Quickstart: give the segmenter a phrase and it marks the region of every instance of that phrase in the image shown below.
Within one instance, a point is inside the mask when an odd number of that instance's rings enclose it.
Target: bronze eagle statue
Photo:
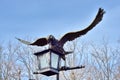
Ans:
[[[55,37],[51,35],[47,38],[40,38],[34,42],[33,43],[17,38],[20,42],[21,42],[28,45],[29,45],[44,46],[48,44],[50,45],[50,49],[54,50],[55,51],[59,52],[64,55],[62,58],[65,60],[65,55],[68,53],[70,53],[70,52],[66,52],[63,48],[64,44],[68,41],[71,41],[83,35],[84,35],[94,27],[102,20],[103,16],[104,12],[105,13],[104,9],[100,8],[99,8],[98,12],[95,18],[91,24],[86,28],[82,30],[74,32],[72,32],[66,33],[63,37],[62,36],[60,40],[55,39]]]

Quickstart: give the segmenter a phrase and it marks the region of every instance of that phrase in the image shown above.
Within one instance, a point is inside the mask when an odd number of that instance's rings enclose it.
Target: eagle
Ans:
[[[36,41],[32,43],[21,39],[20,38],[16,38],[16,39],[25,44],[29,45],[33,45],[34,47],[34,45],[39,46],[44,46],[48,44],[50,45],[50,49],[51,49],[60,53],[64,55],[62,57],[65,61],[65,55],[70,53],[72,52],[66,52],[63,48],[64,44],[68,41],[72,41],[79,37],[82,37],[80,36],[84,35],[93,28],[102,20],[103,16],[104,12],[105,13],[104,9],[100,8],[99,8],[98,12],[95,18],[91,24],[87,27],[85,29],[74,32],[69,32],[67,33],[59,39],[59,40],[54,37],[53,35],[49,35],[49,37],[45,38],[47,37],[40,38],[36,40]]]

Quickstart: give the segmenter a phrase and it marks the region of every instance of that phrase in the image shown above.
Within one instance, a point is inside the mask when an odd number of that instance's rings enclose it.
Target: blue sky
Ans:
[[[75,31],[80,30],[88,26],[95,17],[95,16],[97,12],[100,7],[104,9],[106,12],[102,21],[102,22],[89,32],[87,34],[85,37],[86,40],[98,41],[99,42],[102,37],[104,37],[108,38],[111,43],[117,42],[118,39],[120,39],[120,25],[119,27],[120,21],[119,23],[120,19],[120,1],[118,0],[73,0],[0,0],[0,38],[1,38],[0,42],[6,42],[10,40],[15,41],[16,41],[15,37],[23,38],[24,39],[28,36],[32,38],[46,37],[47,36],[50,34],[54,35],[57,38],[61,38],[59,37],[70,31]]]

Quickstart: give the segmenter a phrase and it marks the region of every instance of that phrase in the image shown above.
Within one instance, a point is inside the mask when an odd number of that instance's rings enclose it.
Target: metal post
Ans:
[[[59,73],[56,75],[56,79],[59,80]]]

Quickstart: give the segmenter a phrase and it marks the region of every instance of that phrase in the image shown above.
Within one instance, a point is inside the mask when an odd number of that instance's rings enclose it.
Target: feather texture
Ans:
[[[62,46],[68,41],[71,41],[83,35],[84,35],[94,27],[102,20],[103,16],[104,12],[105,13],[103,9],[99,8],[98,12],[95,18],[91,24],[86,28],[82,30],[79,31],[66,33],[59,41]]]

